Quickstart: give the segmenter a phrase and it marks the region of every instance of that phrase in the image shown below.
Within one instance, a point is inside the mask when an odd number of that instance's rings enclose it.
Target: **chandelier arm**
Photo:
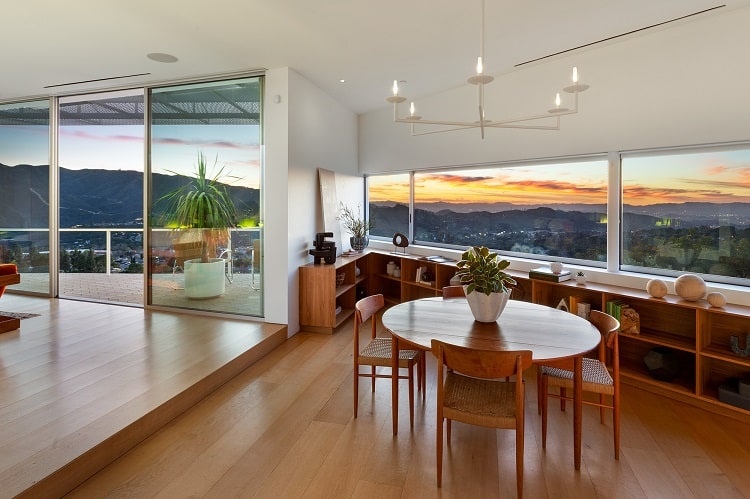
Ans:
[[[564,87],[562,91],[574,94],[574,109],[569,109],[560,106],[560,98],[558,93],[556,100],[556,108],[549,110],[547,114],[540,114],[497,121],[485,119],[484,92],[484,86],[494,80],[492,76],[484,73],[485,23],[485,0],[480,0],[481,11],[480,22],[480,38],[479,57],[477,63],[477,73],[467,78],[467,83],[478,86],[478,94],[477,99],[479,118],[474,122],[434,120],[425,119],[415,114],[412,101],[411,115],[399,118],[398,104],[407,99],[398,94],[397,79],[393,85],[393,95],[385,99],[393,104],[393,121],[397,123],[410,123],[411,135],[422,135],[474,128],[480,128],[481,139],[485,139],[485,128],[507,128],[545,130],[559,130],[562,116],[578,114],[578,94],[587,90],[590,86],[579,81],[577,67],[573,68],[572,85]],[[444,129],[417,132],[415,124],[449,127]],[[532,124],[528,122],[541,121],[548,121],[553,118],[555,125]]]
[[[530,130],[555,131],[559,131],[560,127],[559,123],[553,126],[516,125],[512,124],[506,125],[497,125],[491,124],[485,125],[489,128],[527,129]],[[450,128],[434,129],[432,130],[418,131],[412,126],[411,136],[417,136],[428,135],[461,130],[474,128],[478,128],[477,124],[472,126]]]

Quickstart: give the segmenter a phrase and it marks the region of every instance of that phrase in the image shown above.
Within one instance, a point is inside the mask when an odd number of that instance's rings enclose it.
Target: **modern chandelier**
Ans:
[[[416,114],[414,101],[410,103],[409,115],[399,118],[399,104],[406,101],[406,97],[399,95],[398,80],[393,81],[392,94],[386,100],[393,104],[393,120],[397,123],[407,123],[411,125],[411,135],[421,135],[474,128],[479,128],[483,140],[486,128],[505,128],[551,130],[559,130],[561,116],[576,114],[578,110],[578,94],[588,89],[589,85],[580,83],[577,68],[573,68],[571,85],[565,87],[561,90],[574,95],[574,104],[573,108],[561,107],[560,92],[556,94],[555,107],[548,109],[547,113],[501,120],[492,120],[485,117],[484,94],[484,86],[492,82],[494,77],[483,73],[484,49],[484,41],[485,1],[481,0],[480,46],[476,69],[476,73],[467,79],[467,83],[477,86],[478,94],[478,120],[470,122],[435,120],[426,119]],[[417,132],[416,125],[432,125],[436,126],[426,130]]]

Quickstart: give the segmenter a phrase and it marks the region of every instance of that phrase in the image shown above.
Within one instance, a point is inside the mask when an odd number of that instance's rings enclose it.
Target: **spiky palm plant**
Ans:
[[[200,151],[195,175],[190,182],[165,195],[159,200],[167,203],[165,214],[167,224],[182,229],[201,229],[201,237],[204,242],[201,261],[208,263],[211,253],[215,256],[217,245],[226,244],[229,237],[229,230],[235,225],[236,213],[235,208],[225,184],[219,181],[225,177],[224,167],[219,168],[217,172],[210,177],[205,155]],[[218,157],[214,164],[215,168]]]

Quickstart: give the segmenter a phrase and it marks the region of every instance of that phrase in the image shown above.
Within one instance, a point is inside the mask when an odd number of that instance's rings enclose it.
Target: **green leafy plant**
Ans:
[[[229,230],[235,225],[236,213],[235,208],[226,186],[221,180],[226,177],[223,166],[214,174],[210,174],[208,168],[205,155],[199,151],[197,167],[194,176],[190,182],[166,194],[158,200],[168,203],[165,211],[166,225],[175,227],[179,229],[201,229],[201,239],[205,242],[201,258],[201,262],[208,262],[211,254],[215,255],[217,246],[226,242],[229,237]]]
[[[475,246],[463,253],[461,259],[457,264],[456,276],[460,277],[462,285],[468,285],[467,294],[477,291],[489,295],[494,292],[509,292],[516,283],[514,279],[504,271],[511,263],[507,260],[501,260],[497,254],[492,252],[486,247]]]
[[[360,208],[359,204],[356,214],[352,208],[342,204],[339,215],[337,218],[342,224],[345,230],[353,236],[356,237],[365,237],[370,230],[374,227],[374,223],[370,220],[366,220],[360,216]]]

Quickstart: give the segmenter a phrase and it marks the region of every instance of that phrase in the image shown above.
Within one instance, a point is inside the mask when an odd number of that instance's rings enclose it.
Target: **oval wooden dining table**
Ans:
[[[453,298],[431,297],[401,303],[386,310],[382,317],[383,326],[392,334],[393,346],[392,368],[393,378],[392,387],[393,435],[398,433],[398,360],[397,349],[414,348],[426,351],[431,350],[431,340],[435,339],[451,344],[486,350],[531,350],[533,363],[552,363],[574,358],[574,459],[575,469],[580,469],[581,450],[582,394],[582,356],[597,347],[602,335],[588,320],[567,312],[542,305],[514,300],[510,300],[499,319],[493,323],[482,323],[475,321],[465,298]]]

